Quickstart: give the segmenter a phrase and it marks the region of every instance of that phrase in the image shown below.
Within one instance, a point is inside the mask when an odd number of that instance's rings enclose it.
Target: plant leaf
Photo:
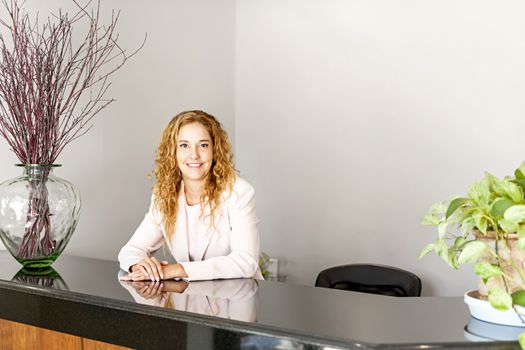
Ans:
[[[422,218],[421,223],[422,225],[429,226],[437,226],[440,224],[441,220],[434,215],[435,214],[428,213]]]
[[[521,249],[525,249],[525,237],[521,237],[523,238],[519,238],[518,241],[518,248]]]
[[[465,235],[469,234],[473,229],[475,226],[475,221],[472,217],[468,216],[465,220],[464,219],[461,225],[461,232]]]
[[[421,251],[418,257],[418,261],[419,260],[430,252],[434,250],[435,249],[435,245],[434,243],[430,243],[430,244],[425,245]]]
[[[507,198],[497,198],[493,203],[491,209],[491,215],[497,218],[499,218],[503,217],[504,213],[507,209],[515,204],[513,201]]]
[[[501,181],[495,176],[487,172],[485,172],[485,178],[489,185],[490,190],[493,191],[494,187],[497,183]]]
[[[525,349],[525,332],[523,332],[518,335],[519,346],[520,344],[521,349]]]
[[[458,259],[458,263],[461,264],[471,263],[477,261],[483,252],[488,248],[486,244],[480,241],[473,240],[475,241],[470,241],[465,244],[460,254]]]
[[[484,283],[486,283],[489,278],[493,277],[502,276],[503,272],[499,266],[494,264],[491,264],[487,262],[478,262],[474,267],[475,274],[481,278],[482,278]]]
[[[525,224],[520,224],[518,227],[517,231],[518,237],[518,248],[521,249],[525,249]]]
[[[485,234],[487,233],[487,231],[488,223],[486,218],[483,214],[479,213],[478,213],[474,215],[475,225],[478,229],[480,231]]]
[[[461,247],[466,241],[466,239],[464,237],[460,236],[456,238],[454,242],[454,246],[457,248]]]
[[[512,306],[512,299],[510,295],[502,289],[500,288],[494,287],[489,290],[488,297],[488,299],[490,303],[495,309],[500,310],[507,310],[511,308]]]
[[[519,305],[525,307],[525,290],[519,290],[511,294],[512,300],[514,305]]]
[[[453,265],[450,259],[449,253],[449,249],[444,239],[440,238],[435,241],[435,250],[438,255],[449,265],[453,268]]]
[[[421,223],[424,225],[429,226],[438,226],[441,221],[437,216],[437,215],[445,213],[446,209],[445,205],[443,203],[439,202],[434,204],[433,204],[422,219]]]
[[[524,196],[523,189],[519,186],[509,180],[503,180],[496,183],[494,187],[494,191],[500,195],[506,196],[516,203],[522,202]]]
[[[489,204],[490,198],[490,191],[488,181],[487,179],[483,179],[475,182],[471,185],[468,192],[468,196],[479,206],[484,206]]]
[[[516,179],[525,179],[525,162],[523,162],[514,172]]]
[[[516,225],[524,221],[525,221],[525,205],[514,205],[506,210],[504,214],[504,219],[510,223]]]
[[[513,179],[515,180],[510,180],[514,183],[520,186],[521,188],[525,190],[525,179]]]
[[[447,232],[448,223],[445,220],[438,225],[438,234],[439,238],[443,238]]]
[[[458,259],[456,254],[457,250],[451,247],[450,247],[448,251],[448,258],[447,262],[451,267],[455,269],[459,269]]]
[[[445,219],[447,219],[460,207],[468,200],[467,198],[463,198],[459,197],[460,198],[456,198],[451,201],[448,207],[445,215]]]

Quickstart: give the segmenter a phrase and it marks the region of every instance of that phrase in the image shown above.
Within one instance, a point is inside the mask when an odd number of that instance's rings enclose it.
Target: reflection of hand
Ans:
[[[182,293],[185,291],[189,284],[188,282],[184,281],[167,280],[167,281],[162,282],[164,283],[163,291],[165,292],[169,292]]]
[[[155,298],[164,294],[166,294],[163,290],[164,285],[160,282],[134,282],[130,285],[132,285],[140,296],[146,299],[151,299]]]

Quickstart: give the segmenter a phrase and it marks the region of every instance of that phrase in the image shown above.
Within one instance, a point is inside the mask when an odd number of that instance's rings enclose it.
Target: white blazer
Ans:
[[[188,276],[187,280],[204,280],[238,278],[250,278],[263,279],[258,263],[260,248],[258,225],[258,220],[255,210],[255,192],[252,186],[241,178],[237,177],[232,192],[227,190],[222,194],[220,204],[214,215],[215,227],[210,226],[210,219],[207,215],[210,209],[205,210],[205,219],[200,221],[198,237],[191,242],[196,246],[194,261],[190,261],[189,256],[188,235],[185,192],[183,185],[178,198],[179,207],[174,232],[169,240],[162,224],[161,214],[154,206],[153,197],[147,214],[129,241],[121,250],[118,256],[121,268],[126,271],[132,266],[153,253],[166,243],[176,261],[183,266]]]

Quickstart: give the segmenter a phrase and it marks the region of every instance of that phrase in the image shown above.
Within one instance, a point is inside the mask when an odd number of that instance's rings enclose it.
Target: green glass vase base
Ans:
[[[38,259],[24,259],[16,258],[17,261],[22,265],[25,270],[35,271],[42,270],[48,270],[54,261],[58,258],[60,254],[56,253],[51,255],[44,258]]]

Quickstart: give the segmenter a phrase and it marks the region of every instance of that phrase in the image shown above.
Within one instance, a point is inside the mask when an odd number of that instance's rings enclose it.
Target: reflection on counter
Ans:
[[[464,335],[467,340],[478,342],[481,341],[494,341],[498,340],[503,341],[515,341],[518,339],[518,335],[525,331],[525,327],[509,326],[482,321],[473,317],[471,317],[468,324],[464,327]]]
[[[13,278],[11,279],[12,281],[35,285],[41,287],[57,289],[62,290],[69,290],[69,288],[65,282],[57,271],[51,267],[46,267],[48,268],[34,270],[23,268],[17,272]]]
[[[135,282],[119,281],[122,286],[133,296],[134,300],[138,303],[161,307],[172,308],[177,310],[248,322],[256,322],[257,296],[257,282],[252,279],[232,279],[228,280],[198,281],[192,282],[169,280],[158,282],[151,282],[147,281]]]

